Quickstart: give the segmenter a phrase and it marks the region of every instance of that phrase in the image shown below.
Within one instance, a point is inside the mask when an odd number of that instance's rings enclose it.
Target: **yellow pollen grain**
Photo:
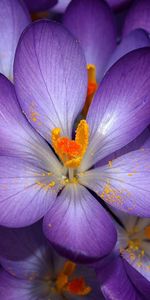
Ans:
[[[128,173],[128,176],[133,176],[133,174],[132,173]]]
[[[39,117],[39,113],[35,111],[36,112],[32,112],[31,114],[31,118],[33,122],[36,122],[37,120],[38,115]]]

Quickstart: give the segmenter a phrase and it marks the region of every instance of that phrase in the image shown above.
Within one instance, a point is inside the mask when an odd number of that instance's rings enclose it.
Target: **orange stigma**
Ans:
[[[87,65],[88,79],[88,87],[86,101],[82,112],[84,117],[85,116],[86,116],[90,105],[92,101],[94,95],[97,89],[97,85],[98,87],[96,80],[96,69],[95,65],[91,64],[89,64]]]
[[[57,277],[56,284],[56,290],[60,292],[60,293],[63,292],[67,291],[69,293],[73,295],[81,296],[88,295],[91,291],[92,290],[90,286],[87,286],[83,277],[76,277],[70,280],[69,279],[70,275],[72,277],[73,274],[76,269],[76,264],[70,261],[67,261],[64,265],[62,269],[59,273]]]
[[[89,137],[89,128],[87,123],[85,120],[81,120],[78,126],[76,131],[75,140],[72,140],[67,137],[63,136],[61,137],[60,132],[61,134],[61,129],[59,128],[55,128],[52,130],[52,134],[51,138],[52,142],[52,145],[56,153],[59,157],[63,163],[65,167],[70,168],[77,168],[80,164],[83,157],[86,151],[88,145]]]

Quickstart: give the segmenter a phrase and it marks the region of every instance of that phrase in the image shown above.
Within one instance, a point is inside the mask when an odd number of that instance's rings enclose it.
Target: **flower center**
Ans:
[[[150,226],[146,226],[145,228],[141,230],[137,226],[132,229],[132,230],[128,232],[128,240],[127,247],[122,249],[121,247],[121,252],[122,254],[125,250],[127,252],[131,261],[136,261],[137,268],[143,266],[143,259],[147,251],[145,247],[146,244],[145,243],[147,240],[149,243],[150,239]]]
[[[87,95],[84,107],[82,113],[84,117],[86,116],[90,105],[92,101],[94,95],[97,89],[98,85],[96,81],[96,69],[95,65],[91,64],[89,64],[87,65],[88,77],[88,86]]]
[[[82,296],[88,295],[91,291],[91,287],[87,286],[85,281],[83,277],[79,277],[69,278],[72,276],[76,269],[76,264],[70,261],[67,261],[64,265],[62,269],[59,273],[56,280],[56,291],[60,293],[65,292],[67,292],[73,295]]]
[[[52,145],[56,153],[59,157],[63,163],[65,167],[70,168],[75,168],[79,167],[79,166],[88,146],[89,138],[89,128],[87,123],[86,120],[81,120],[78,126],[76,131],[75,140],[72,140],[65,136],[61,136],[61,129],[59,128],[54,128],[52,131],[51,139],[52,141]]]

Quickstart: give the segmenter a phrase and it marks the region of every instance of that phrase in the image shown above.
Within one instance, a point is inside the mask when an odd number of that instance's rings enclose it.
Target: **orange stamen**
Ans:
[[[89,130],[87,122],[85,120],[81,120],[77,128],[76,133],[75,140],[72,140],[67,137],[62,136],[61,138],[60,133],[61,132],[60,128],[56,128],[52,130],[52,134],[51,138],[52,142],[52,145],[55,151],[64,164],[67,168],[76,168],[79,166],[88,146],[89,134]]]
[[[89,64],[87,65],[88,77],[88,86],[87,95],[84,107],[82,113],[84,117],[86,116],[90,105],[91,105],[92,100],[95,93],[97,89],[97,85],[98,87],[96,80],[96,69],[95,65]]]

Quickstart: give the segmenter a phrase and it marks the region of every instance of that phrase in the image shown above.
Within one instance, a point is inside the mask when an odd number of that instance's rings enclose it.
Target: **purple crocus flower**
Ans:
[[[123,299],[121,300],[130,299],[149,299],[150,291],[150,274],[149,270],[150,266],[150,259],[149,255],[150,251],[150,219],[146,218],[141,218],[118,212],[119,211],[114,211],[114,215],[117,215],[116,223],[118,234],[118,240],[115,252],[101,265],[97,271],[99,278],[102,290],[107,299]],[[121,281],[121,285],[117,283]]]
[[[77,265],[71,261],[67,260],[56,254],[56,253],[49,245],[47,241],[43,236],[41,223],[37,223],[29,227],[17,229],[10,229],[0,226],[0,237],[1,241],[0,248],[0,262],[4,269],[0,269],[0,300],[41,300],[39,299],[46,300],[52,299],[53,300],[69,299],[73,300],[81,299],[96,300],[103,299],[99,290],[94,269],[81,265]]]
[[[13,76],[13,65],[15,52],[17,44],[21,34],[24,29],[30,22],[30,17],[28,12],[23,2],[16,0],[1,0],[0,3],[0,41],[1,39],[0,46],[0,73],[2,73],[10,79],[12,80]]]
[[[143,216],[150,216],[148,164],[150,158],[149,150],[142,151],[138,150],[122,156],[98,168],[92,167],[98,162],[108,155],[128,144],[142,132],[149,123],[150,119],[150,83],[149,79],[150,69],[150,48],[134,51],[120,59],[107,73],[95,95],[86,120],[81,120],[77,128],[75,139],[72,139],[72,131],[74,127],[74,123],[84,104],[87,91],[87,75],[85,58],[79,44],[68,31],[59,24],[48,21],[41,21],[33,24],[23,33],[16,52],[14,70],[15,88],[20,105],[18,104],[13,87],[4,77],[0,78],[1,93],[0,98],[0,131],[3,138],[0,148],[1,153],[0,170],[1,175],[0,182],[1,195],[0,204],[0,223],[5,226],[26,226],[35,222],[45,215],[44,220],[44,232],[53,245],[62,253],[75,260],[95,260],[109,253],[112,249],[116,240],[116,233],[111,219],[100,203],[95,198],[89,190],[95,191],[104,201],[124,211]]]
[[[104,1],[98,0],[72,0],[67,9],[64,15],[63,22],[64,24],[70,31],[79,41],[85,54],[87,65],[89,72],[89,85],[94,83],[94,79],[99,84],[103,77],[105,72],[118,60],[124,55],[135,49],[150,46],[150,40],[148,36],[144,30],[139,29],[132,32],[127,36],[117,45],[116,28],[114,20],[113,15],[109,7]],[[98,87],[95,85],[95,89]]]
[[[138,0],[134,2],[129,11],[126,17],[124,26],[123,30],[123,34],[124,36],[128,34],[133,30],[140,28],[141,28],[150,33],[150,17],[149,19],[150,13],[150,1],[148,0]]]

